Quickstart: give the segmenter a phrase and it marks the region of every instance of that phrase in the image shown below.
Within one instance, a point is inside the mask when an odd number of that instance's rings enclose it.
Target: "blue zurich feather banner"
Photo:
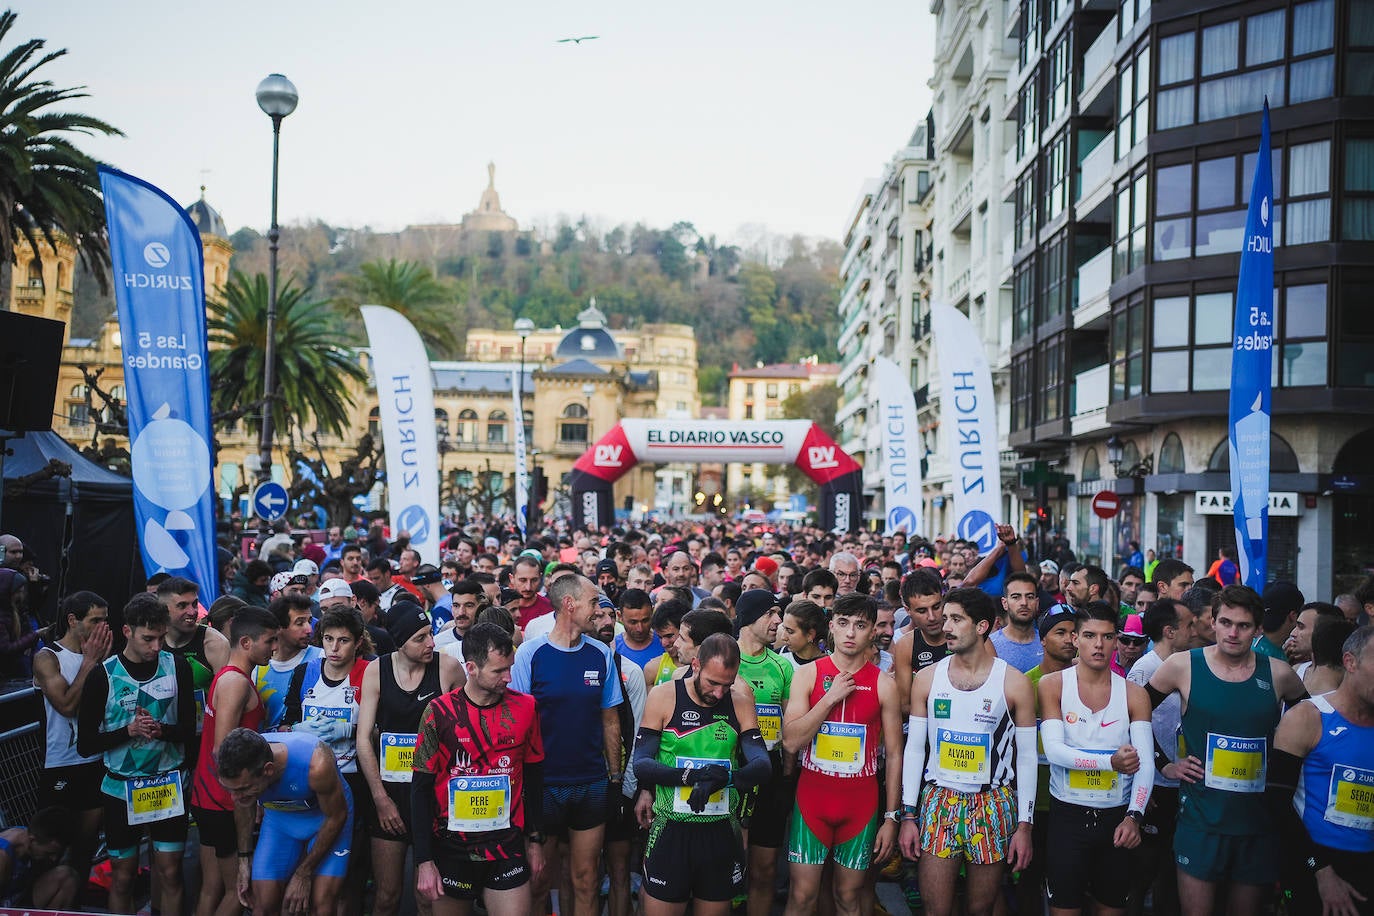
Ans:
[[[1229,410],[1229,442],[1232,503],[1242,583],[1262,592],[1266,579],[1270,460],[1271,380],[1273,352],[1274,245],[1269,107],[1266,100],[1263,111],[1262,129],[1242,247],[1235,310]]]
[[[203,257],[199,233],[185,210],[159,188],[117,170],[101,167],[100,176],[106,213],[124,366],[135,512],[145,573],[165,572],[197,581],[202,595],[218,596],[211,431]]]

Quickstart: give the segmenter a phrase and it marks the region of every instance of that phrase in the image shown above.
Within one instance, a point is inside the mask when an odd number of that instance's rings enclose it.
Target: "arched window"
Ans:
[[[456,430],[456,442],[461,443],[475,443],[477,439],[477,429],[478,415],[473,409],[465,409],[459,412]]]
[[[67,274],[67,267],[65,263],[58,262],[56,273],[57,287],[59,291],[65,291],[70,290],[71,286]]]
[[[1128,441],[1123,444],[1122,453],[1121,466],[1123,470],[1137,467],[1141,459],[1140,452],[1134,441]]]
[[[68,422],[71,427],[84,427],[88,425],[90,418],[90,412],[88,406],[84,403],[75,403],[69,405]]]
[[[434,412],[436,428],[436,435],[439,440],[447,438],[449,431],[449,419],[447,411],[442,408],[435,408]]]
[[[1271,432],[1270,443],[1270,473],[1299,473],[1299,467],[1295,452],[1283,438]],[[1229,438],[1223,438],[1214,449],[1208,463],[1207,471],[1212,472],[1229,472]]]
[[[1101,479],[1101,471],[1100,460],[1095,448],[1090,447],[1084,456],[1081,474],[1081,479],[1085,482],[1096,481]]]
[[[76,384],[71,390],[70,397],[74,399],[85,400],[88,390],[87,386],[84,384]]]
[[[559,440],[560,444],[585,447],[589,439],[588,411],[584,403],[574,402],[569,404],[563,409],[559,425]]]
[[[41,263],[35,258],[30,260],[27,271],[29,287],[33,288],[42,289],[44,286]]]
[[[122,401],[125,399],[125,389],[123,385],[116,385],[111,388],[110,393],[111,398],[115,400]]]
[[[374,438],[380,434],[380,414],[379,407],[373,406],[369,412],[367,421],[368,431]]]
[[[507,414],[502,410],[494,410],[487,417],[487,442],[493,444],[504,444],[507,438],[506,431],[508,420]]]
[[[1160,448],[1158,473],[1162,474],[1175,473],[1185,473],[1185,456],[1180,437],[1172,432],[1167,435]]]

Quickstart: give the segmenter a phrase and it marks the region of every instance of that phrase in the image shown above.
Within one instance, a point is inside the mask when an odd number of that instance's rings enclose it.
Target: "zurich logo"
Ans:
[[[1261,202],[1260,211],[1260,217],[1262,225],[1267,226],[1269,225],[1270,205],[1269,197],[1264,197]]]
[[[420,505],[411,505],[406,507],[398,514],[397,523],[399,528],[409,532],[412,542],[422,543],[428,541],[430,523],[428,515]]]
[[[468,784],[467,780],[459,780],[456,785],[456,789],[459,791],[466,791],[468,788]]]
[[[149,242],[143,249],[144,258],[149,267],[160,269],[166,267],[170,262],[170,254],[166,245],[160,242]]]
[[[887,524],[889,531],[903,530],[910,534],[916,534],[916,520],[915,513],[906,506],[897,506],[888,511]]]
[[[1348,768],[1343,771],[1343,780],[1349,782],[1355,782],[1356,774],[1353,769]]]
[[[964,514],[957,524],[958,537],[976,543],[980,552],[989,550],[997,543],[996,522],[989,514],[981,510],[973,510]]]

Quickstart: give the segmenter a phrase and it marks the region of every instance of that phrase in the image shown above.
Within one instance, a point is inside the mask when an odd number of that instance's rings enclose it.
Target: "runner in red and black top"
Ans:
[[[190,796],[191,806],[198,827],[202,881],[196,908],[197,916],[237,913],[241,908],[235,892],[238,870],[235,854],[237,837],[234,816],[234,799],[220,782],[215,771],[216,753],[224,738],[237,727],[259,730],[266,711],[249,674],[256,665],[266,665],[276,649],[280,624],[275,616],[263,608],[245,607],[237,610],[230,626],[231,645],[227,664],[216,673],[206,694],[203,728]]]
[[[489,916],[525,916],[530,910],[530,880],[543,869],[542,803],[544,750],[533,696],[507,689],[515,650],[510,636],[494,624],[475,624],[462,641],[467,683],[428,704],[417,735],[411,796],[417,896],[432,903],[435,915],[471,913],[471,901],[481,894]]]

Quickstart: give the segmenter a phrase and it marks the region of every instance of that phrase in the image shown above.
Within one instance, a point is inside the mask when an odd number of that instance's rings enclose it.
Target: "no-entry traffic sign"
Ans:
[[[1103,519],[1109,519],[1115,516],[1119,510],[1119,498],[1114,492],[1104,491],[1096,494],[1093,498],[1091,504],[1094,514]]]

